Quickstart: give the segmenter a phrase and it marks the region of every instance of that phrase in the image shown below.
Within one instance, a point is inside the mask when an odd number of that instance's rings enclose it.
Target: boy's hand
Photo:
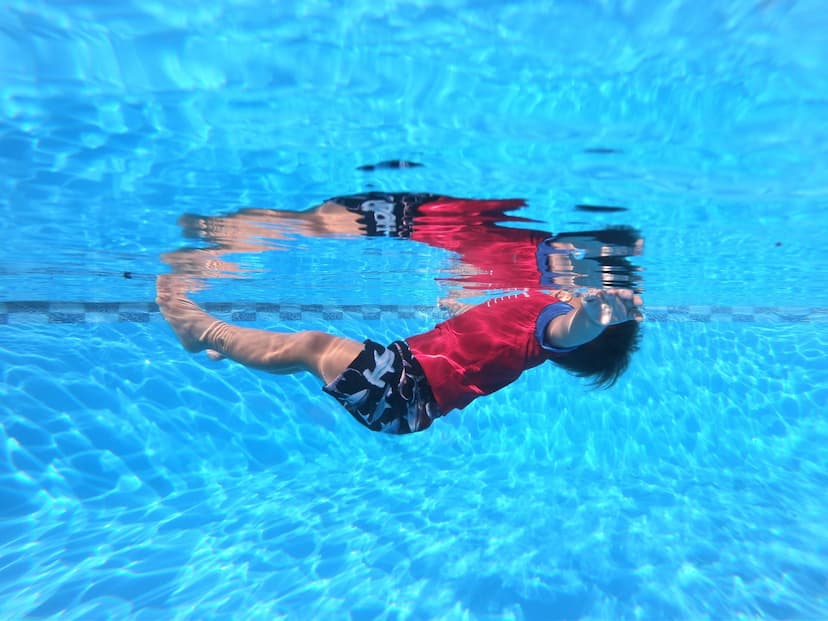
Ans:
[[[629,289],[590,289],[576,294],[581,300],[582,306],[588,318],[595,323],[602,326],[614,325],[631,320],[641,321],[645,318],[641,309],[644,300]]]

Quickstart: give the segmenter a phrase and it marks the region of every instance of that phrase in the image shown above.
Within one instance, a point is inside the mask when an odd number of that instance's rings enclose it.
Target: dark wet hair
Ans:
[[[561,357],[552,361],[576,376],[592,379],[592,387],[611,388],[628,367],[632,353],[638,350],[641,336],[639,321],[628,321],[623,323],[609,326],[596,338]]]

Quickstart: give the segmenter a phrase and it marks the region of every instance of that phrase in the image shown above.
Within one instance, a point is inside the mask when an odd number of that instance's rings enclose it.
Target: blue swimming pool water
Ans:
[[[828,386],[824,231],[828,204],[826,21],[820,2],[737,2],[711,9],[688,2],[493,3],[455,0],[443,3],[255,3],[7,3],[0,19],[0,369],[0,618],[641,619],[828,618],[828,515],[826,455]],[[248,207],[308,208],[330,196],[369,189],[430,191],[470,197],[525,197],[525,214],[554,231],[628,223],[641,229],[646,241],[641,264],[650,316],[641,350],[622,383],[597,393],[552,368],[535,369],[509,388],[411,438],[387,438],[366,432],[333,406],[310,378],[273,378],[185,354],[150,304],[161,254],[188,245],[175,222],[184,212],[217,215]],[[385,341],[431,327],[453,263],[449,254],[398,239],[290,240],[272,253],[231,257],[245,272],[244,279],[212,279],[198,297],[273,329],[319,328]],[[422,162],[422,168],[365,172],[356,167],[397,157]],[[587,213],[572,208],[579,203],[624,206],[627,212]]]

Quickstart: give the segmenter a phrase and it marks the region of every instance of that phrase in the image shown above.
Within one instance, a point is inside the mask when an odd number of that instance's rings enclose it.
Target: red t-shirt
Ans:
[[[410,350],[422,367],[438,405],[444,414],[453,409],[462,409],[478,396],[490,394],[516,380],[524,370],[534,367],[549,359],[558,357],[569,351],[545,347],[541,343],[545,327],[553,317],[570,311],[571,307],[546,293],[532,292],[491,300],[440,324],[430,331],[407,338]]]

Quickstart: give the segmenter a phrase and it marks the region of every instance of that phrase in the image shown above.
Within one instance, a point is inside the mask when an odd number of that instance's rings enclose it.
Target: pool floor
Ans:
[[[821,325],[650,322],[642,347],[626,379],[609,391],[592,391],[552,367],[531,370],[512,387],[441,420],[425,433],[396,439],[366,432],[321,392],[311,378],[277,378],[185,354],[162,322],[144,324],[3,326],[0,335],[4,390],[0,546],[0,618],[291,618],[422,619],[820,618],[828,615],[825,445],[828,440],[826,370],[822,361],[828,335]],[[379,320],[338,326],[384,340],[393,330]],[[400,328],[416,330],[422,321],[414,318]],[[267,327],[295,329],[296,321]]]

